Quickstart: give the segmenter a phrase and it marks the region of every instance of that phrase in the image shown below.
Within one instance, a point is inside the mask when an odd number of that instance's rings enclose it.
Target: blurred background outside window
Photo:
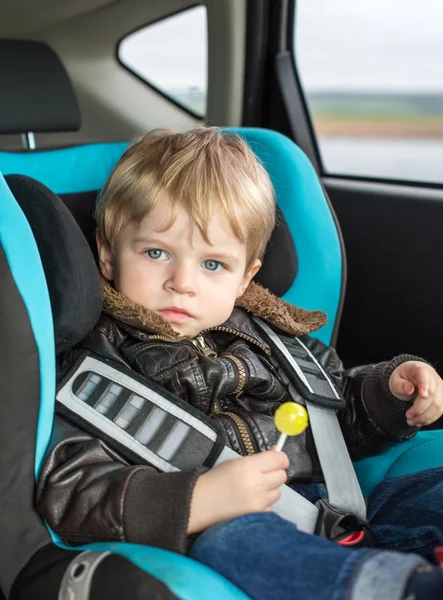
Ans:
[[[207,80],[207,21],[206,6],[198,5],[171,15],[148,25],[126,36],[119,44],[117,54],[122,65],[163,94],[198,117],[203,118],[206,114]]]
[[[297,0],[294,41],[296,63],[317,138],[326,173],[443,183],[443,0]]]

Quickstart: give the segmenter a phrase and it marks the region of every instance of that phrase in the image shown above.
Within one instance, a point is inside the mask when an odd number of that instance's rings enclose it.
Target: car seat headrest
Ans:
[[[68,349],[83,338],[93,328],[99,317],[101,309],[100,275],[88,244],[74,218],[58,196],[54,194],[42,184],[28,177],[17,175],[10,175],[5,177],[7,184],[28,220],[38,247],[47,282],[53,315],[56,350],[58,354]]]
[[[55,132],[77,131],[80,127],[81,117],[77,99],[68,75],[61,61],[52,49],[44,43],[36,41],[8,39],[0,39],[0,133]]]
[[[297,275],[298,267],[298,260],[295,245],[288,225],[281,211],[277,205],[276,216],[276,224],[266,249],[261,268],[253,280],[268,289],[274,294],[280,297],[284,295],[291,287]]]

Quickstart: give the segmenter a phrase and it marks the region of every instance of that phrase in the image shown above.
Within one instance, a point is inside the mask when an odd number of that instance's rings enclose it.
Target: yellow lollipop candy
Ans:
[[[276,450],[282,450],[284,444],[288,435],[293,436],[298,435],[304,431],[308,425],[308,415],[305,407],[300,404],[293,402],[286,402],[279,407],[276,411],[274,417],[276,427],[281,433],[280,437],[276,445]]]

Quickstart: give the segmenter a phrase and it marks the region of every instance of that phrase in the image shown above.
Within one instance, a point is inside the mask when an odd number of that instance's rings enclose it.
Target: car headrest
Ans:
[[[99,317],[101,309],[100,275],[88,244],[74,218],[60,199],[42,184],[31,178],[19,175],[10,175],[5,177],[7,184],[27,219],[31,228],[38,247],[47,282],[53,315],[56,352],[58,354],[68,349],[78,342],[93,328]]]
[[[77,99],[68,75],[61,61],[52,49],[44,43],[36,41],[8,39],[0,39],[0,134],[8,134],[34,132],[57,132],[76,131],[80,128],[81,117]]]

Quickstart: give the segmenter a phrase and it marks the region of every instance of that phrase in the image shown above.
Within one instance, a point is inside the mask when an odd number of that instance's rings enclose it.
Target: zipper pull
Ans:
[[[197,349],[201,351],[206,356],[210,358],[214,358],[217,357],[217,353],[211,348],[207,345],[202,334],[190,341],[197,347]]]

